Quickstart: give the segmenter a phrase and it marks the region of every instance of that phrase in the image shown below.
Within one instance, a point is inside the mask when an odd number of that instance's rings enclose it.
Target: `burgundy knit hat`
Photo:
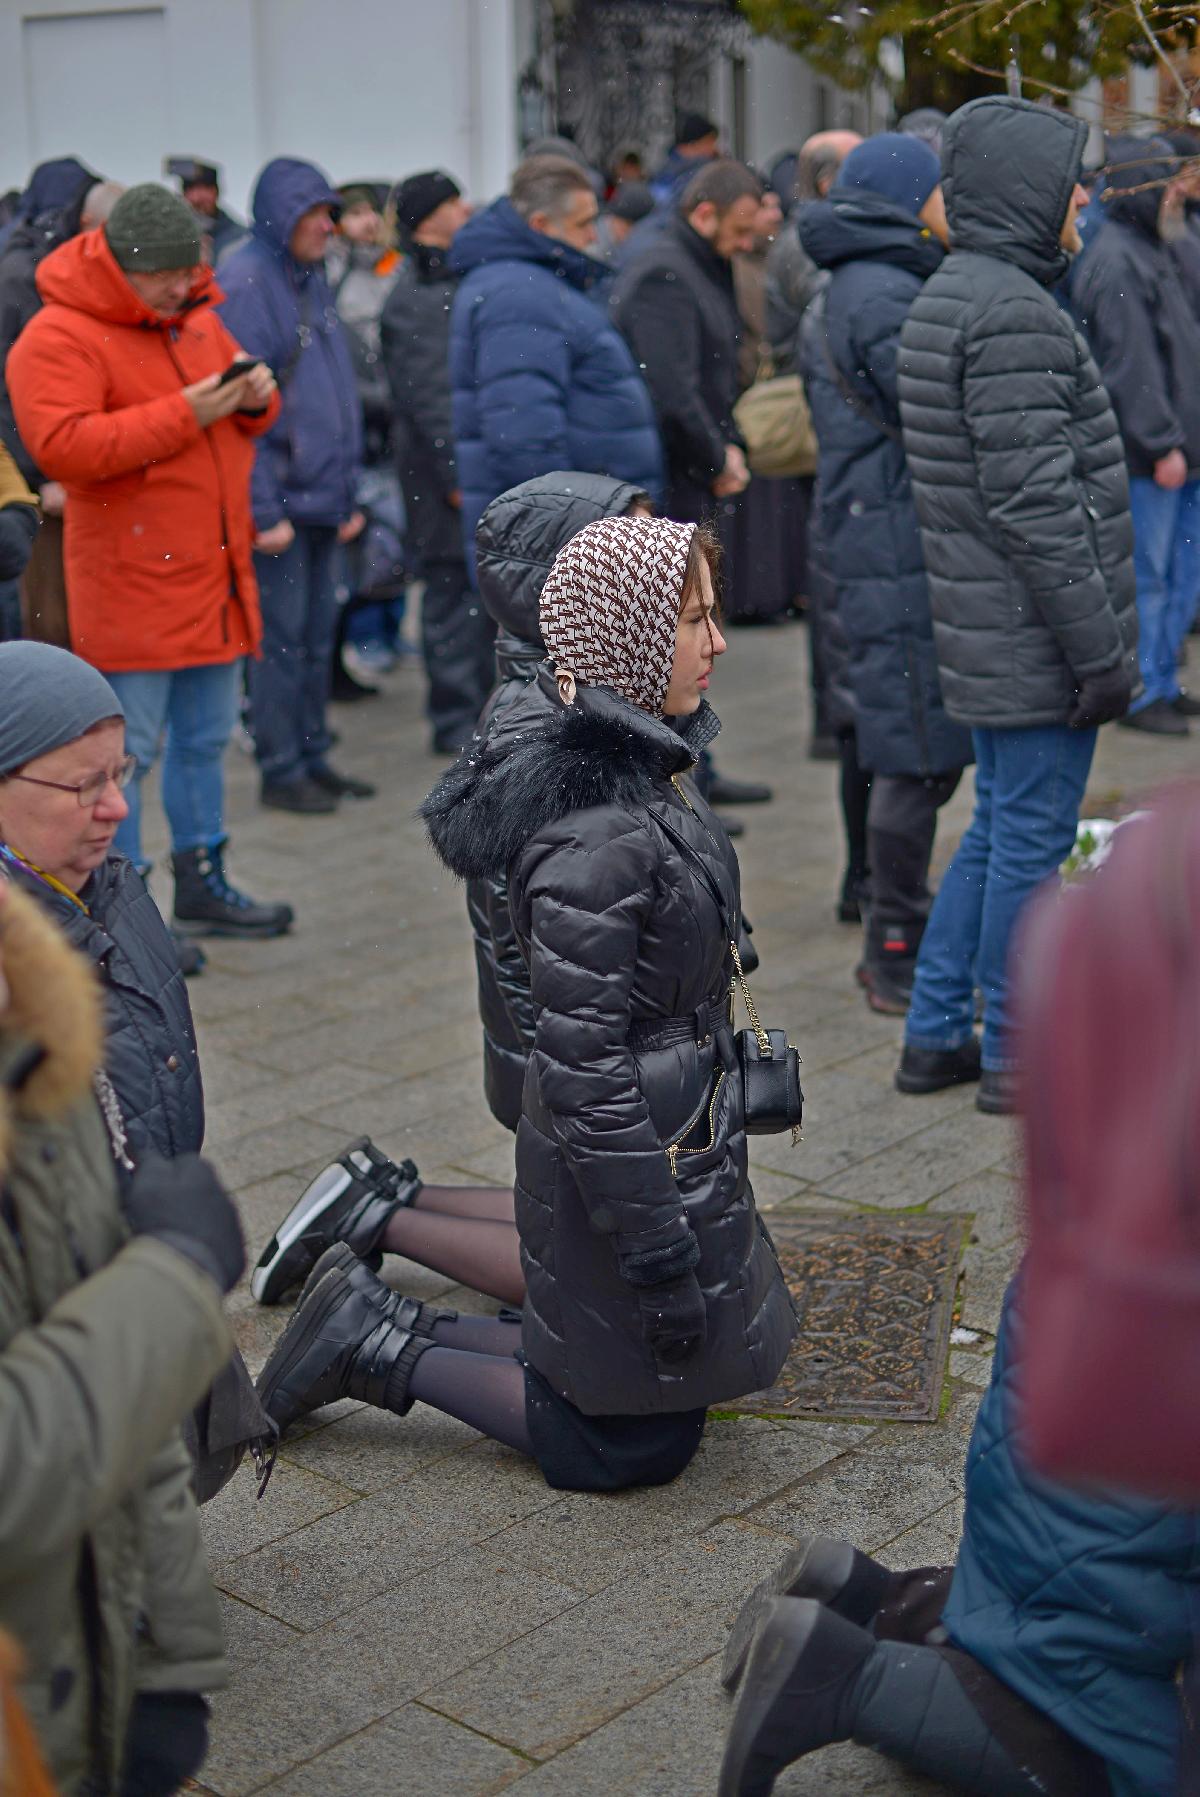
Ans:
[[[559,551],[539,599],[541,632],[559,676],[572,675],[579,681],[608,687],[651,715],[660,716],[673,669],[682,587],[695,526],[663,519],[618,516],[600,519],[586,526]]]

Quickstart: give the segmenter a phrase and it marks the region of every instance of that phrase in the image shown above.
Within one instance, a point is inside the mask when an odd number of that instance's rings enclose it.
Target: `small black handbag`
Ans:
[[[734,989],[740,989],[752,1028],[735,1034],[735,1045],[742,1081],[744,1128],[748,1134],[775,1134],[791,1129],[794,1146],[799,1139],[803,1117],[803,1094],[800,1082],[800,1054],[787,1040],[786,1031],[768,1031],[762,1026],[748,986],[737,941],[720,891],[707,866],[684,836],[662,817],[658,820],[681,852],[695,865],[714,898],[729,941],[734,971],[730,992],[731,1018]],[[676,781],[676,791],[693,816],[695,809]]]
[[[791,1129],[794,1143],[799,1139],[803,1118],[803,1094],[800,1082],[800,1054],[789,1042],[785,1031],[763,1029],[745,977],[737,944],[731,940],[730,945],[735,971],[733,986],[740,989],[752,1027],[736,1033],[735,1044],[743,1085],[744,1127],[748,1134],[775,1134]]]

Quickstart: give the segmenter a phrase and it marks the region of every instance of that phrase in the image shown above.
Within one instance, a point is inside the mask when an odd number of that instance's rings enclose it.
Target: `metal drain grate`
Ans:
[[[767,1219],[785,1276],[800,1315],[800,1333],[775,1386],[727,1407],[743,1413],[935,1422],[939,1412],[957,1278],[967,1219],[953,1216],[776,1215]]]

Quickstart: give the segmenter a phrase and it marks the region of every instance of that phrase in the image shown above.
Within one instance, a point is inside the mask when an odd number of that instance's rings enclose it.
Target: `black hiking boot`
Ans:
[[[963,1044],[952,1050],[925,1050],[905,1044],[894,1082],[897,1090],[908,1095],[930,1094],[958,1084],[975,1082],[981,1078],[980,1043],[978,1038],[972,1037]]]
[[[232,886],[225,875],[223,859],[225,846],[224,840],[210,849],[195,849],[171,856],[175,882],[174,922],[187,934],[269,939],[287,932],[294,920],[294,910],[287,904],[260,904]]]
[[[333,1243],[345,1242],[359,1258],[379,1267],[378,1245],[389,1220],[398,1209],[412,1205],[422,1187],[418,1171],[412,1160],[395,1164],[364,1137],[349,1144],[340,1157],[313,1180],[291,1208],[264,1249],[251,1278],[251,1293],[260,1304],[273,1305],[305,1280],[315,1264]]]
[[[868,915],[865,937],[863,958],[856,970],[856,980],[864,988],[869,1008],[883,1015],[905,1016],[909,1008],[923,926],[914,928],[878,923],[873,916]]]
[[[302,1415],[347,1396],[405,1415],[413,1403],[407,1389],[413,1366],[434,1341],[400,1321],[405,1307],[415,1302],[394,1293],[362,1262],[338,1245],[321,1258],[301,1301],[255,1384],[261,1403],[281,1434]]]
[[[983,1114],[1004,1116],[1013,1115],[1017,1110],[1018,1091],[1017,1076],[1011,1071],[992,1070],[984,1069],[982,1073],[974,1107]]]

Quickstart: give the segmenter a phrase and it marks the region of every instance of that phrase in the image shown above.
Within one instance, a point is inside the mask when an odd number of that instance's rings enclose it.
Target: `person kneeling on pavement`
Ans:
[[[517,1227],[524,1312],[489,1318],[443,1313],[389,1289],[346,1242],[330,1247],[313,1266],[295,1314],[258,1381],[265,1408],[282,1429],[316,1407],[349,1395],[404,1416],[419,1399],[534,1457],[552,1487],[595,1491],[667,1483],[684,1471],[700,1445],[708,1405],[771,1384],[797,1329],[793,1305],[751,1197],[740,1071],[727,1002],[740,903],[736,855],[705,804],[681,779],[717,726],[704,695],[723,640],[714,618],[714,541],[691,524],[611,515],[590,523],[561,549],[539,598],[542,633],[551,659],[429,797],[423,810],[438,857],[462,878],[506,877],[513,924],[529,970],[535,1031],[517,1138]],[[410,1177],[407,1191],[362,1194],[360,1253],[395,1246],[397,1207],[419,1203]],[[462,1238],[463,1219],[425,1217],[426,1232],[437,1221]]]
[[[221,1300],[240,1277],[244,1256],[236,1211],[209,1167],[197,1159],[144,1162],[122,1207],[118,1202],[114,1140],[95,1092],[103,1041],[100,998],[90,971],[26,895],[0,880],[0,1463],[0,1627],[16,1640],[24,1663],[20,1695],[61,1797],[167,1797],[203,1763],[207,1738],[206,1692],[227,1682],[219,1610],[204,1558],[190,1485],[191,1465],[177,1426],[229,1357],[232,1343]]]

